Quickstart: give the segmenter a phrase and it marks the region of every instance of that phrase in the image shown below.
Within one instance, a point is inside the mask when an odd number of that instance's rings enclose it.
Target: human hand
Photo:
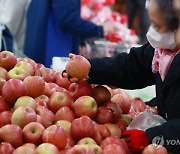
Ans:
[[[122,136],[125,140],[128,146],[134,154],[135,153],[141,153],[145,148],[146,147],[150,144],[149,142],[146,134],[145,131],[134,129],[132,130],[127,130],[123,132]]]

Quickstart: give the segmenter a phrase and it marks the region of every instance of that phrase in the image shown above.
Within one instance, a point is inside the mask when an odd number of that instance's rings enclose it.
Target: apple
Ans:
[[[116,124],[121,130],[122,133],[125,131],[128,125],[127,126],[127,122],[122,119],[119,119]]]
[[[52,125],[47,128],[45,130],[42,135],[42,141],[45,143],[49,143],[53,144],[60,150],[64,149],[67,143],[67,141],[66,132],[60,127],[56,125]]]
[[[18,126],[13,124],[10,124],[6,125],[0,128],[0,135],[3,142],[7,142],[11,144],[14,148],[16,148],[22,145],[23,144],[23,140],[22,131],[21,127]]]
[[[17,62],[24,61],[29,63],[29,65],[30,63],[34,70],[36,66],[37,65],[35,61],[29,58],[17,58]]]
[[[35,73],[35,75],[37,71],[41,68],[45,68],[45,66],[44,65],[40,63],[36,63],[35,68],[34,66]]]
[[[55,117],[55,121],[62,120],[66,120],[70,122],[72,122],[75,118],[75,114],[72,110],[67,107],[63,107],[61,108],[56,112]]]
[[[10,111],[4,111],[0,113],[0,120],[1,118],[0,123],[0,129],[3,125],[4,126],[8,124],[12,124],[11,123],[12,112]]]
[[[36,96],[35,100],[38,106],[39,105],[44,106],[48,108],[49,106],[49,97],[45,95],[41,95],[37,97]]]
[[[68,90],[69,87],[71,83],[67,78],[63,77],[62,76],[60,72],[58,72],[56,76],[56,84],[61,87],[62,87]]]
[[[18,79],[23,81],[26,77],[30,75],[28,71],[24,69],[18,67],[11,69],[7,74],[7,80],[12,79]]]
[[[10,143],[6,142],[1,142],[0,145],[0,154],[12,154],[15,149],[14,148]]]
[[[56,87],[52,88],[48,91],[47,96],[50,97],[51,97],[51,94],[52,96],[55,92],[59,92],[68,93],[68,91],[64,88],[60,87]]]
[[[109,129],[111,133],[111,136],[116,136],[121,137],[122,132],[121,131],[121,130],[117,125],[108,123],[104,125],[107,126]]]
[[[16,64],[17,62],[17,58],[16,57],[12,52],[8,51],[3,51],[1,52],[0,53],[0,67],[1,67],[7,70],[8,71],[13,68]]]
[[[9,105],[6,101],[1,95],[0,98],[0,113],[4,111],[6,111],[10,110],[10,106]]]
[[[98,124],[94,126],[96,127],[95,128],[96,132],[94,138],[94,139],[98,145],[100,145],[102,141],[103,140],[107,137],[111,136],[111,133],[108,127],[104,125]]]
[[[71,85],[69,87],[68,91],[70,96],[75,100],[82,96],[92,96],[93,92],[91,85],[85,82],[83,83],[71,83]]]
[[[46,82],[55,82],[56,79],[56,75],[55,71],[52,70],[52,69],[44,67],[41,67],[35,71],[35,76],[39,76],[43,78]]]
[[[36,149],[36,145],[32,143],[26,143],[21,146],[31,147],[30,148]]]
[[[93,138],[95,134],[95,127],[92,120],[87,116],[83,116],[81,117],[76,119],[72,121],[70,130],[71,132],[71,136],[75,139],[81,139],[85,137],[89,137]]]
[[[55,125],[59,126],[64,129],[64,130],[67,134],[71,134],[70,133],[71,122],[70,122],[66,120],[60,120],[56,122]]]
[[[78,141],[77,145],[82,145],[80,144],[85,145],[93,144],[97,145],[96,141],[93,139],[89,137],[86,137]]]
[[[23,129],[23,135],[24,141],[28,143],[32,143],[36,145],[39,145],[41,142],[43,132],[45,129],[43,125],[37,122],[30,122],[30,123],[26,125]]]
[[[35,148],[30,148],[32,147],[22,145],[22,146],[19,147],[13,151],[13,154],[36,154],[36,152]]]
[[[102,152],[102,151],[101,147],[96,144],[78,144],[80,145],[76,145],[69,150],[69,153],[72,154],[80,154],[78,153],[87,154],[101,154]]]
[[[55,114],[60,108],[64,107],[67,107],[72,108],[73,103],[74,105],[74,101],[67,93],[59,92],[54,92],[56,93],[52,94],[49,100],[50,108],[50,110],[54,112]]]
[[[115,116],[113,111],[110,109],[106,107],[102,106],[103,107],[98,108],[97,113],[95,117],[96,122],[100,124],[111,123],[113,123],[114,119]]]
[[[117,144],[111,144],[107,146],[102,150],[102,154],[126,154],[126,153],[125,149],[121,146]]]
[[[64,150],[60,150],[59,153],[60,154],[68,154],[69,153],[69,149],[62,149]]]
[[[36,112],[38,116],[39,114],[40,119],[40,123],[46,128],[53,124],[55,120],[55,116],[53,112],[46,108],[42,106],[38,106]]]
[[[69,76],[74,78],[83,79],[87,77],[90,70],[91,66],[88,60],[82,56],[80,55],[73,55],[72,57],[67,64],[65,68],[66,71]]]
[[[26,87],[27,93],[27,95],[32,97],[34,98],[39,96],[43,94],[45,87],[45,82],[43,78],[38,76],[29,76],[25,78],[24,81],[23,81]]]
[[[15,68],[23,69],[27,71],[29,75],[33,76],[34,74],[34,69],[32,65],[26,61],[19,61],[19,63],[18,61],[14,67]]]
[[[105,103],[104,106],[112,110],[113,112],[114,110],[115,119],[114,117],[114,122],[117,122],[120,117],[121,117],[122,113],[122,111],[120,107],[115,103],[111,101],[109,101]]]
[[[133,97],[132,104],[133,106],[137,106],[139,112],[143,112],[146,108],[146,105],[141,98],[135,97],[134,99]]]
[[[21,127],[22,128],[26,125],[31,122],[35,122],[37,120],[37,116],[35,112],[32,108],[23,106],[21,106],[16,109],[15,110],[12,115],[11,119],[11,123],[14,124],[15,124]]]
[[[129,112],[131,105],[131,101],[127,95],[121,94],[117,94],[115,95],[111,98],[112,103],[113,102],[114,102],[119,105],[119,106],[124,114],[130,113]]]
[[[111,94],[107,88],[103,86],[99,85],[97,87],[96,85],[93,89],[93,97],[95,100],[98,106],[101,106],[103,103],[108,101],[111,100]]]
[[[36,110],[37,106],[37,103],[36,102],[32,97],[28,96],[22,96],[20,97],[19,97],[15,103],[13,108],[14,110],[21,106],[26,106],[32,108],[34,110]]]
[[[130,124],[133,119],[129,114],[122,114],[120,119],[124,120],[127,124],[128,126]]]
[[[50,143],[43,143],[39,145],[36,149],[36,154],[59,154],[59,152],[58,148],[54,145]]]
[[[7,101],[12,104],[14,104],[17,98],[18,98],[22,96],[26,95],[26,89],[25,85],[21,80],[17,79],[11,79],[7,81],[4,85],[2,89],[2,95],[5,99]]]
[[[66,134],[67,139],[67,143],[65,147],[65,149],[69,149],[73,147],[76,143],[75,140],[70,136],[72,135]]]
[[[127,144],[124,138],[123,138],[120,140],[124,143],[125,147],[126,154],[132,154],[132,153]]]
[[[6,79],[7,75],[7,70],[1,67],[0,68],[0,78]]]
[[[168,153],[165,147],[164,147],[160,145],[157,145],[152,144],[148,145],[143,151],[142,154],[168,154]]]
[[[119,146],[123,147],[124,150],[125,148],[125,146],[122,140],[117,136],[112,136],[105,138],[101,143],[100,145],[102,149],[103,149],[109,145],[114,144],[121,145]]]
[[[0,95],[2,93],[2,89],[6,81],[5,79],[1,78],[0,79]]]
[[[93,100],[95,99],[89,96],[82,96],[78,98],[74,103],[74,111],[76,116],[79,117],[83,116],[87,116],[91,118],[92,118],[96,115],[97,111],[97,105],[95,100]]]

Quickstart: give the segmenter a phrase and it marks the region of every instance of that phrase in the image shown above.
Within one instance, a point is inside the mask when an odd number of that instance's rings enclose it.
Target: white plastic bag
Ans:
[[[162,117],[158,115],[153,114],[149,109],[147,109],[143,112],[142,112],[135,117],[127,128],[127,130],[136,129],[143,130],[145,131],[146,129],[160,125],[166,122],[166,120]]]
[[[51,68],[55,71],[57,72],[61,72],[65,70],[66,64],[68,63],[69,59],[68,57],[53,57],[52,62]]]

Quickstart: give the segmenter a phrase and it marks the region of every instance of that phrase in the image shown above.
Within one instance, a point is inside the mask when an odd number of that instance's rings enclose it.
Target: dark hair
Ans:
[[[163,12],[164,16],[164,20],[167,27],[169,29],[173,31],[177,29],[179,26],[179,19],[176,11],[173,4],[173,0],[156,0],[157,2],[157,4],[160,10]]]

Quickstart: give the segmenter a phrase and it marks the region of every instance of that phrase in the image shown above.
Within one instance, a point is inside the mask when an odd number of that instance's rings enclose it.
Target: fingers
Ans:
[[[76,55],[72,53],[70,53],[69,56],[70,59],[74,57]]]

